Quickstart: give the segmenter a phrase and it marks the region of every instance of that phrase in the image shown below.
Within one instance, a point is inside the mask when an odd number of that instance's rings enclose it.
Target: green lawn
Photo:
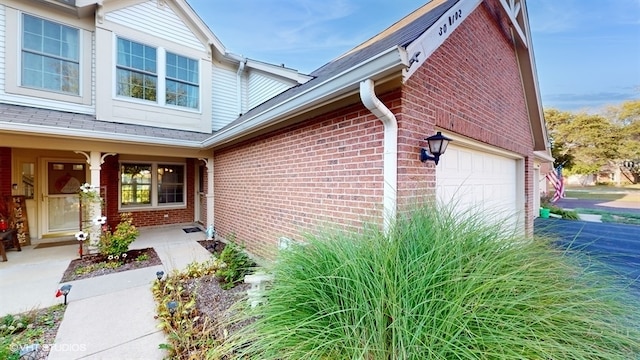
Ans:
[[[568,187],[565,192],[566,197],[582,199],[605,200],[616,200],[626,202],[640,202],[640,188],[636,187],[624,187],[602,186],[594,186],[592,187]]]
[[[567,198],[572,198],[592,200],[612,201],[615,200],[619,202],[640,203],[640,185],[633,185],[622,187],[606,186],[600,185],[589,187],[570,187],[566,189],[565,194]],[[577,213],[590,214],[595,214],[602,215],[602,221],[607,222],[622,223],[640,225],[640,215],[631,213],[625,213],[624,211],[576,208]]]

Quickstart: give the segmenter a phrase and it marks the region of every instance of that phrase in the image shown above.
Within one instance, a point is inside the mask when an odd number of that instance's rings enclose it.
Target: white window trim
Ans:
[[[91,105],[91,74],[92,36],[88,31],[78,26],[30,12],[7,9],[6,19],[8,28],[18,29],[11,39],[8,35],[6,45],[6,51],[7,55],[13,53],[15,56],[7,56],[6,59],[5,69],[12,69],[15,71],[5,71],[6,80],[5,84],[7,93],[12,94],[28,96],[86,105]],[[79,59],[79,90],[78,94],[51,91],[47,89],[43,89],[32,87],[22,86],[22,49],[23,27],[23,14],[26,14],[41,19],[73,28],[78,30],[79,34],[79,47],[78,51]]]
[[[185,107],[171,104],[166,104],[166,56],[167,50],[165,47],[153,45],[143,41],[135,40],[126,36],[121,36],[114,34],[113,39],[113,60],[112,95],[114,100],[123,101],[143,105],[174,109],[184,111],[200,114],[202,110],[203,99],[202,92],[202,69],[203,63],[201,59],[194,58],[190,56],[184,55],[180,51],[168,50],[172,53],[198,62],[198,108]],[[125,39],[134,42],[151,47],[156,48],[156,62],[157,68],[156,72],[157,80],[157,86],[156,101],[153,101],[118,95],[117,92],[117,70],[118,64],[117,44],[119,38]]]
[[[187,198],[188,190],[187,177],[187,164],[183,162],[153,161],[138,160],[119,161],[118,182],[118,209],[121,211],[133,212],[138,211],[147,211],[163,209],[183,209],[187,208],[188,199]],[[151,204],[145,205],[122,205],[122,179],[121,168],[123,164],[147,164],[151,165]],[[184,168],[183,175],[184,192],[183,197],[183,203],[158,204],[158,185],[157,172],[159,164],[181,166]]]

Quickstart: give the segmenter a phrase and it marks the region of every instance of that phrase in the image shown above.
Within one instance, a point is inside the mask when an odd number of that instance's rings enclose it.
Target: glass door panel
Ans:
[[[80,218],[79,213],[79,198],[78,194],[80,186],[86,182],[86,171],[85,164],[81,163],[57,162],[51,162],[47,163],[47,180],[45,200],[45,206],[47,210],[47,233],[57,233],[78,231]]]

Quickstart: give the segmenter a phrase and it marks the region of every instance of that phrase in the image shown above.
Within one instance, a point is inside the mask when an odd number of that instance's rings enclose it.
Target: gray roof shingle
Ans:
[[[2,128],[2,123],[8,123],[39,126],[44,126],[87,131],[91,131],[103,134],[108,137],[108,134],[145,136],[155,138],[195,141],[203,141],[212,135],[209,133],[205,133],[164,128],[96,120],[95,116],[90,115],[36,108],[18,105],[0,103],[0,128]]]
[[[413,19],[407,17],[381,33],[343,55],[324,65],[311,73],[314,78],[306,83],[293,87],[253,108],[229,124],[224,128],[233,126],[267,109],[274,107],[314,86],[395,46],[405,47],[416,39],[427,30],[448,10],[460,0],[448,0],[425,12],[427,5],[414,12],[417,16]],[[53,127],[93,132],[97,135],[101,134],[108,138],[109,134],[119,135],[132,134],[160,139],[192,141],[199,142],[210,138],[213,134],[156,127],[97,120],[95,116],[9,104],[0,103],[0,129],[3,123]],[[419,14],[420,9],[425,13]]]
[[[273,107],[338,74],[395,46],[405,47],[416,39],[427,30],[447,11],[460,0],[448,0],[416,18],[412,21],[379,39],[372,38],[373,41],[365,46],[361,45],[317,69],[310,74],[315,78],[305,83],[289,89],[253,108],[225,127],[233,126],[265,110]]]

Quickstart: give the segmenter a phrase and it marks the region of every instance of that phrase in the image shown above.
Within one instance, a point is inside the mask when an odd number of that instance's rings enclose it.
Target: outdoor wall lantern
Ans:
[[[445,136],[444,136],[438,131],[436,135],[425,138],[428,144],[428,150],[424,148],[421,148],[421,161],[425,162],[429,160],[433,160],[437,166],[439,161],[439,157],[445,152],[450,141],[453,141]]]

